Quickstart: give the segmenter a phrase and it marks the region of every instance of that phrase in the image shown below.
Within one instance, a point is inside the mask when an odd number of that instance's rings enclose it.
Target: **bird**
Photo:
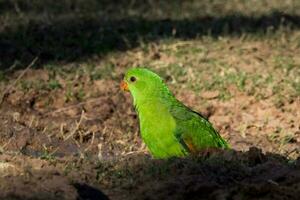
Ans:
[[[138,116],[141,136],[144,143],[145,143],[153,158],[162,159],[166,159],[174,157],[185,157],[190,155],[194,155],[205,149],[228,149],[229,145],[220,135],[209,121],[199,113],[194,111],[178,100],[176,98],[168,88],[161,77],[149,69],[142,67],[134,67],[127,70],[120,84],[120,88],[124,91],[129,91],[133,99],[133,103]]]

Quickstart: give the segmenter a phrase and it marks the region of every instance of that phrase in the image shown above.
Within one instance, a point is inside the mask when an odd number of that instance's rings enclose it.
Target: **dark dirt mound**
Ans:
[[[248,152],[244,153],[234,151],[230,151],[214,153],[205,158],[201,157],[182,159],[177,159],[165,161],[159,160],[145,160],[143,164],[137,163],[126,173],[131,175],[127,182],[133,181],[136,185],[131,187],[135,193],[134,198],[137,199],[300,199],[300,160],[291,163],[283,157],[273,154],[263,154],[258,148],[251,148]]]
[[[104,163],[95,163],[88,166],[84,164],[79,166],[79,170],[84,169],[88,169],[89,173],[85,179],[92,179],[92,177],[97,177],[97,181],[102,184],[105,192],[113,199],[298,199],[300,196],[300,160],[290,161],[283,157],[277,154],[263,154],[260,149],[252,148],[247,152],[240,152],[232,150],[228,151],[213,152],[209,155],[201,155],[191,158],[163,160],[154,160],[149,157],[144,155],[134,156],[128,156]],[[74,177],[73,171],[68,176]]]
[[[215,152],[188,158],[177,158],[166,160],[155,160],[143,154],[116,158],[106,162],[100,162],[93,159],[89,160],[71,159],[67,162],[62,160],[53,161],[50,165],[45,161],[37,159],[30,161],[27,157],[17,156],[13,159],[4,156],[0,158],[7,163],[5,175],[0,180],[1,199],[78,199],[82,200],[93,199],[107,199],[106,195],[113,199],[232,199],[236,200],[241,199],[296,199],[300,199],[300,159],[291,161],[277,154],[263,154],[261,150],[253,147],[247,152],[241,152],[232,150]],[[22,164],[26,163],[27,167],[22,168]],[[27,166],[36,166],[31,169]]]

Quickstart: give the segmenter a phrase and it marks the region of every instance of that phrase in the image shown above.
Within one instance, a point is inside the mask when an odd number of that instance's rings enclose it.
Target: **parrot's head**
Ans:
[[[160,91],[164,90],[168,90],[163,82],[163,81],[158,75],[151,71],[145,68],[130,68],[126,73],[123,80],[120,85],[121,89],[125,91],[129,91],[133,97],[133,98],[135,102],[136,103],[150,97],[154,97],[158,95]]]

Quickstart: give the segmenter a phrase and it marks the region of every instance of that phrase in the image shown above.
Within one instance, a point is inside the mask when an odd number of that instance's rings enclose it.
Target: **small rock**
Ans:
[[[18,170],[15,165],[12,164],[7,162],[0,162],[0,176],[3,177],[9,175],[16,175],[18,174]]]
[[[218,92],[220,91],[205,91],[203,92],[202,92],[200,96],[205,99],[214,99],[218,97],[220,93]]]

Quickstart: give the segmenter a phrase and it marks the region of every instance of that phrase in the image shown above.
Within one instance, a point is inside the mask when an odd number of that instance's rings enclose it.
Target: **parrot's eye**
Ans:
[[[131,78],[130,76],[130,81],[133,82],[137,81],[136,80],[136,77],[132,76]]]

